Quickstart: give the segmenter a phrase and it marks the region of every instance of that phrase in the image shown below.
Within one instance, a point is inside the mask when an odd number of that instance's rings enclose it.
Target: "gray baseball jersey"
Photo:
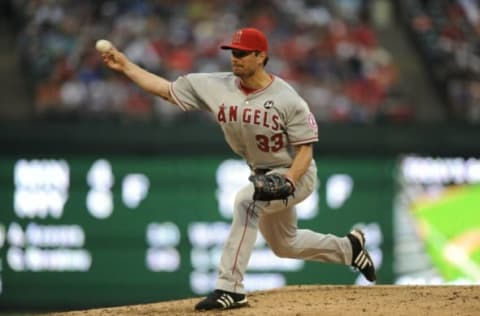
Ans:
[[[186,111],[193,110],[204,110],[212,113],[223,130],[227,142],[234,151],[245,159],[252,169],[268,169],[272,172],[285,173],[291,165],[294,157],[292,146],[316,142],[318,138],[316,122],[306,103],[287,82],[273,75],[271,84],[260,90],[247,94],[240,88],[238,78],[231,73],[197,73],[180,77],[170,85],[170,92],[177,105]],[[235,198],[233,219],[230,234],[225,244],[220,263],[216,288],[234,293],[245,293],[243,281],[244,274],[257,237],[257,231],[260,230],[271,249],[277,256],[346,264],[351,263],[352,251],[349,239],[297,228],[297,220],[294,206],[310,195],[315,188],[317,176],[313,159],[305,175],[296,183],[295,195],[285,205],[283,201],[257,202],[253,204],[253,184],[240,189]],[[253,211],[257,216],[251,216]]]
[[[270,85],[251,94],[245,94],[239,87],[239,79],[231,73],[217,73],[203,74],[191,74],[178,78],[171,86],[171,94],[178,105],[184,110],[204,110],[212,112],[223,130],[226,140],[234,152],[242,156],[253,169],[262,168],[289,167],[293,159],[291,146],[307,143],[316,142],[318,138],[316,122],[306,103],[287,82],[274,76]]]

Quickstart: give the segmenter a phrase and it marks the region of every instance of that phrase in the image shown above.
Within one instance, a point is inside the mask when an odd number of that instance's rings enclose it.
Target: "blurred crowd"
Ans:
[[[480,0],[406,0],[410,26],[413,31],[422,52],[434,78],[448,103],[451,117],[463,122],[480,123]]]
[[[83,119],[88,118],[114,118],[171,122],[188,119],[189,116],[159,98],[146,94],[121,75],[114,73],[103,65],[99,54],[94,49],[95,41],[100,38],[109,39],[131,59],[150,71],[171,80],[184,73],[199,72],[230,71],[230,53],[218,49],[220,44],[228,41],[236,28],[247,26],[257,27],[267,34],[271,46],[269,63],[267,69],[289,81],[307,101],[319,122],[337,122],[364,123],[382,121],[407,121],[413,119],[414,111],[398,92],[398,70],[390,54],[379,42],[370,21],[368,0],[330,0],[320,1],[298,0],[239,0],[233,1],[211,0],[91,0],[11,0],[19,25],[18,44],[25,75],[29,80],[37,114],[42,117]]]

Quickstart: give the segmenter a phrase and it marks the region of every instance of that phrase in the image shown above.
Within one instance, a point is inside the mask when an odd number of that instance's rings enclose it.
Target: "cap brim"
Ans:
[[[255,50],[248,47],[240,45],[236,45],[232,44],[233,45],[223,45],[219,47],[222,49],[226,49],[224,50],[231,49],[235,49],[247,51],[253,51]]]

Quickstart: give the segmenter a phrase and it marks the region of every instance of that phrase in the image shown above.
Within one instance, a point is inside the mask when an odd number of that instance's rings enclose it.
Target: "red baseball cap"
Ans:
[[[266,37],[264,33],[259,30],[255,28],[243,28],[236,31],[233,36],[231,44],[221,46],[221,49],[235,49],[249,51],[268,51],[268,42]]]

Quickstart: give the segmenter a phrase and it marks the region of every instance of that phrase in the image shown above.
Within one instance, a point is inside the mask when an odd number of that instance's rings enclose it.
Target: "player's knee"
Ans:
[[[273,246],[275,247],[271,247],[272,252],[278,257],[283,258],[295,258],[295,253],[293,249],[294,248],[282,246]]]

